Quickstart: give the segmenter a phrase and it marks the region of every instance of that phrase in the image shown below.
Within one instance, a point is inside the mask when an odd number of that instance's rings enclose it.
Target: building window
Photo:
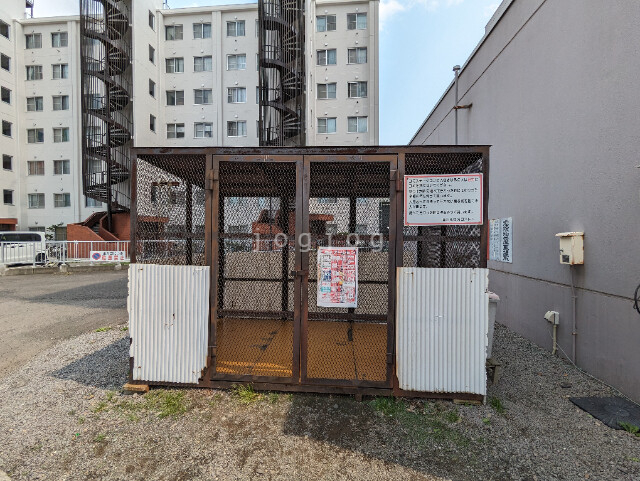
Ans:
[[[167,138],[184,138],[185,134],[184,123],[172,123],[167,125]]]
[[[317,84],[317,99],[336,99],[336,83],[328,83],[326,84]]]
[[[319,134],[323,134],[336,133],[336,118],[317,118],[317,131]]]
[[[336,49],[329,49],[325,50],[317,50],[317,65],[336,65],[337,61],[337,53]]]
[[[155,14],[151,11],[149,11],[148,14],[148,23],[150,28],[155,31]]]
[[[43,111],[43,97],[28,97],[27,100],[27,111]]]
[[[255,37],[258,38],[259,36],[259,21],[257,18],[255,21]]]
[[[35,65],[31,66],[27,66],[26,69],[26,79],[29,80],[41,80],[43,77],[42,70],[42,66],[40,65]]]
[[[347,26],[348,30],[363,29],[367,28],[367,13],[348,13],[347,16]]]
[[[68,142],[69,140],[69,130],[68,126],[63,128],[54,128],[53,131],[54,137],[54,141],[55,143],[64,142]]]
[[[45,197],[44,193],[34,193],[32,194],[28,194],[28,209],[45,209]]]
[[[256,104],[259,104],[260,102],[260,88],[258,85],[256,88]]]
[[[88,207],[100,207],[102,206],[102,202],[98,201],[97,200],[92,198],[86,197],[85,200],[85,206]]]
[[[239,54],[237,55],[227,55],[227,70],[246,70],[246,54]]]
[[[149,80],[149,95],[155,98],[155,89],[156,85],[154,81],[150,79]]]
[[[149,61],[153,64],[155,64],[155,50],[150,44],[149,47]]]
[[[336,29],[336,15],[326,15],[322,16],[316,16],[316,22],[317,32],[333,31],[337,30]]]
[[[55,208],[66,207],[70,207],[71,205],[71,200],[70,193],[57,193],[55,194],[54,195],[54,206]]]
[[[246,87],[234,87],[232,88],[228,88],[228,103],[246,103]]]
[[[12,167],[12,161],[13,157],[9,155],[3,154],[2,159],[2,163],[4,171],[5,170],[9,170],[9,171],[13,170]]]
[[[7,71],[10,71],[10,57],[4,54],[0,54],[0,68],[1,68]]]
[[[193,35],[194,39],[198,39],[211,38],[211,23],[193,23]]]
[[[348,94],[349,98],[367,98],[367,81],[360,81],[358,82],[348,82]]]
[[[0,19],[0,35],[1,35],[8,39],[10,38],[10,25]]]
[[[150,129],[152,132],[156,132],[156,118],[154,115],[150,115],[150,124],[149,122]]]
[[[246,128],[246,121],[227,121],[227,137],[241,137],[247,135]]]
[[[195,123],[194,126],[195,138],[212,138],[212,123]]]
[[[183,40],[183,25],[173,25],[171,26],[165,26],[165,39],[169,41],[176,40]]]
[[[166,73],[184,73],[184,58],[166,58]]]
[[[32,49],[41,48],[42,46],[42,35],[40,34],[27,34],[26,36],[25,34],[26,44],[26,49]]]
[[[85,130],[85,137],[90,141],[92,145],[96,146],[102,143],[102,130],[101,126],[87,126]],[[103,170],[101,169],[94,171],[97,172]]]
[[[2,133],[4,136],[11,137],[12,135],[12,123],[7,121],[2,120]]]
[[[70,161],[68,160],[54,160],[54,175],[66,175],[70,174]]]
[[[212,71],[212,56],[203,56],[201,57],[194,57],[194,72]]]
[[[337,197],[321,197],[319,198],[318,199],[318,203],[321,204],[336,204],[338,201]]]
[[[212,89],[195,89],[194,92],[194,104],[212,104]]]
[[[67,79],[69,71],[68,64],[53,64],[52,67],[52,73],[53,79]]]
[[[348,133],[366,133],[368,130],[368,118],[365,116],[358,117],[348,117]]]
[[[6,205],[13,205],[13,195],[14,191],[13,190],[3,189],[3,203]]]
[[[237,21],[233,21],[227,22],[227,36],[230,37],[245,36],[245,20],[239,20]]]
[[[348,48],[348,64],[362,64],[367,63],[367,47],[357,47],[355,48]]]
[[[44,161],[27,161],[27,174],[30,176],[43,176],[45,172]]]
[[[171,90],[167,90],[166,93],[167,101],[167,105],[170,106],[180,105],[184,105],[184,91],[180,90],[181,91]]]
[[[0,91],[0,97],[1,101],[7,103],[7,104],[11,104],[11,90],[7,88],[1,86]]]
[[[28,129],[27,132],[27,139],[28,143],[43,143],[44,141],[44,129],[40,128],[36,128],[34,129]]]
[[[51,34],[52,42],[52,47],[54,48],[67,47],[68,45],[68,36],[67,32],[56,32]]]
[[[63,96],[53,96],[53,109],[54,111],[65,110],[69,110],[69,96],[65,95],[61,95]]]

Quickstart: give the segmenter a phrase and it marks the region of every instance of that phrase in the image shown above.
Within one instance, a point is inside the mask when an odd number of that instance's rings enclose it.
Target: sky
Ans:
[[[484,27],[500,4],[500,0],[381,0],[380,7],[379,69],[380,81],[380,145],[400,145],[408,143],[453,79],[453,65],[464,63],[484,34]],[[34,10],[35,17],[78,14],[78,0],[36,0]],[[169,0],[170,7],[175,8],[217,4],[240,3],[253,3],[240,0]]]

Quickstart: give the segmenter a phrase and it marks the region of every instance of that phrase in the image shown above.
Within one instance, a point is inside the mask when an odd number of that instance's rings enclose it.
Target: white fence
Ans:
[[[82,262],[129,262],[130,241],[46,241],[45,245],[41,242],[0,242],[0,264],[9,265],[52,265]],[[90,257],[92,252],[119,253],[124,253],[124,259],[115,254],[94,258]]]

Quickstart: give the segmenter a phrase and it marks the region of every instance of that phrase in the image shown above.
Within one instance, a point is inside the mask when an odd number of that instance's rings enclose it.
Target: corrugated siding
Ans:
[[[129,271],[129,330],[132,341],[129,353],[133,359],[133,380],[152,382],[196,383],[207,363],[209,294],[209,267],[138,264],[131,264]]]
[[[488,269],[458,269],[398,268],[396,347],[397,371],[400,388],[411,391],[486,394],[486,379],[485,366],[488,325]]]

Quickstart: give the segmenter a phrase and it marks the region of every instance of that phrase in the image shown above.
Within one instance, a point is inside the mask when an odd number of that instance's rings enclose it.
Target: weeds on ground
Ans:
[[[625,422],[618,422],[619,426],[624,430],[640,438],[640,427],[637,426],[633,424]]]
[[[96,443],[101,443],[105,441],[106,437],[106,435],[104,434],[98,434],[94,439],[93,441]]]
[[[507,411],[500,399],[496,397],[490,397],[489,402],[490,406],[499,414],[503,414]]]
[[[640,458],[635,457],[632,457],[628,458],[630,461],[640,463]]]
[[[398,422],[405,430],[411,438],[419,444],[424,445],[434,441],[447,442],[458,446],[465,447],[469,445],[470,441],[466,436],[454,429],[451,425],[457,423],[460,419],[457,409],[449,410],[439,403],[411,404],[403,400],[390,397],[379,397],[369,402],[370,406],[377,412]]]
[[[141,414],[149,412],[156,414],[159,418],[172,417],[177,417],[187,412],[191,406],[185,398],[185,391],[157,389],[147,393],[139,399],[130,399],[122,400],[117,397],[115,392],[111,391],[106,394],[106,399],[99,402],[93,410],[94,413],[110,411],[118,412],[126,417],[131,421],[138,421]]]
[[[262,395],[256,392],[251,384],[246,385],[234,385],[231,391],[233,396],[237,399],[243,404],[250,404],[257,401],[261,399]]]
[[[128,326],[124,326],[120,328],[120,331],[124,332],[128,331]]]
[[[94,331],[99,333],[103,332],[106,332],[112,330],[112,327],[110,326],[106,326],[104,327],[99,328]]]
[[[483,423],[487,425],[489,425],[491,423],[491,419],[488,417],[486,417],[482,419]]]

